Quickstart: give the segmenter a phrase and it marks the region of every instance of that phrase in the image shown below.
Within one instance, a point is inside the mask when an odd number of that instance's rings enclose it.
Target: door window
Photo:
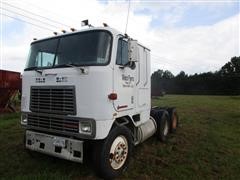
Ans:
[[[128,42],[120,38],[118,41],[117,55],[117,59],[116,64],[121,65],[125,65],[127,64],[129,60],[128,59]]]

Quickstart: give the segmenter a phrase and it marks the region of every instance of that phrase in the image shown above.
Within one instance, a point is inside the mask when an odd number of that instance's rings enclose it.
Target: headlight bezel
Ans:
[[[28,122],[28,114],[26,113],[21,113],[21,121],[20,122],[22,126],[26,126]]]
[[[84,135],[88,135],[91,136],[93,133],[94,129],[92,121],[79,121],[79,133]],[[85,127],[85,131],[84,129]]]

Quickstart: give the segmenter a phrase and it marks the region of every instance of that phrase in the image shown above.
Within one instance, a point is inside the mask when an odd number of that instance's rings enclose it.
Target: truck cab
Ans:
[[[138,144],[146,139],[156,133],[158,124],[155,117],[151,116],[150,77],[150,50],[133,39],[109,27],[102,27],[96,28],[92,27],[87,29],[55,36],[39,40],[32,42],[28,59],[22,78],[22,93],[21,110],[22,112],[21,123],[26,129],[25,138],[25,145],[27,149],[78,162],[83,162],[83,158],[85,157],[84,146],[90,142],[93,151],[94,162],[96,162],[98,174],[103,177],[110,178],[118,176],[125,167],[128,161],[133,146]],[[169,128],[169,123],[164,124],[165,130]]]

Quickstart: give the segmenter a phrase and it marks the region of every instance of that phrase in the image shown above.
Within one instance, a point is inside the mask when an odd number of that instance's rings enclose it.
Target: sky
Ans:
[[[105,0],[70,0],[66,1],[52,0],[0,0],[1,38],[1,50],[0,69],[3,69],[22,72],[27,60],[30,44],[34,38],[40,39],[46,37],[53,36],[53,32],[57,32],[61,33],[62,28],[69,31],[71,26],[81,31],[81,21],[87,19],[94,27],[102,26],[103,22],[116,29],[124,33],[126,28],[128,9],[129,8],[127,34],[141,43],[151,49],[151,68],[152,72],[158,69],[169,70],[175,75],[182,71],[191,74],[218,70],[234,56],[240,56],[240,2],[235,0],[205,0],[199,1],[187,0],[183,1],[175,0],[170,1],[156,0],[130,0],[130,7],[128,0],[109,1]]]

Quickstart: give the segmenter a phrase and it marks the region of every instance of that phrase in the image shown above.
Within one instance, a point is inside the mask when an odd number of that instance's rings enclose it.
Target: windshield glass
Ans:
[[[75,66],[92,65],[106,65],[109,61],[110,55],[111,39],[111,35],[106,31],[91,31],[87,32],[84,32],[52,39],[42,41],[34,43],[31,46],[30,52],[27,64],[25,70],[38,69],[44,68],[65,67],[69,67],[69,63]]]

